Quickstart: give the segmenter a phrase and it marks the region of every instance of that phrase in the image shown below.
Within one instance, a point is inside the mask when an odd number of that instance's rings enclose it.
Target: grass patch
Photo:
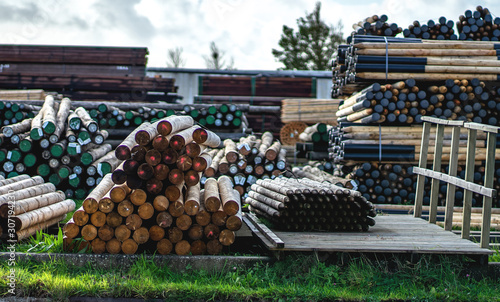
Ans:
[[[226,272],[195,270],[188,268],[183,272],[175,272],[165,267],[157,267],[152,261],[145,258],[140,259],[128,270],[117,268],[107,271],[93,266],[78,267],[59,261],[52,261],[43,263],[23,262],[15,264],[18,281],[16,288],[17,295],[24,297],[49,297],[56,301],[64,301],[73,296],[110,297],[124,297],[150,299],[157,298],[173,301],[203,301],[207,300],[256,301],[325,301],[337,300],[358,301],[389,301],[400,300],[423,301],[500,301],[500,285],[497,280],[487,278],[473,279],[466,273],[460,261],[446,256],[440,259],[423,257],[416,265],[397,260],[389,261],[374,261],[363,257],[354,259],[347,264],[319,262],[314,256],[291,256],[282,261],[271,264],[260,263],[249,268],[235,267]],[[0,294],[7,291],[6,277],[10,268],[3,262],[0,266]]]

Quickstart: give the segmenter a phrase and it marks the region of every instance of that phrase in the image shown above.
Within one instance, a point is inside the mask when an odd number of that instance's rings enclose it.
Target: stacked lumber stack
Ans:
[[[459,17],[459,21],[456,23],[459,34],[459,39],[462,40],[489,41],[498,41],[500,38],[500,18],[492,16],[488,8],[484,8],[481,6],[477,6],[475,11],[466,10],[464,14]]]
[[[37,176],[31,177],[27,174],[23,174],[7,179],[0,180],[0,235],[2,240],[9,242],[17,242],[27,238],[39,231],[47,228],[65,219],[66,215],[75,209],[75,202],[69,199],[65,199],[65,194],[61,191],[57,191],[54,185],[50,183],[44,183],[43,177]]]
[[[453,28],[454,24],[453,20],[448,20],[443,16],[439,18],[438,22],[431,20],[424,24],[422,24],[418,21],[414,21],[408,28],[403,30],[403,34],[405,38],[418,38],[434,40],[457,40],[458,38]]]
[[[388,19],[387,15],[372,15],[374,16],[368,17],[361,21],[352,25],[353,30],[352,34],[359,35],[389,36],[393,37],[402,32],[402,28],[395,23],[387,23]]]
[[[230,246],[235,240],[234,232],[241,227],[241,215],[240,194],[234,189],[230,177],[208,178],[202,191],[200,184],[200,176],[212,161],[211,154],[202,151],[208,146],[213,147],[220,145],[220,138],[212,132],[193,125],[193,119],[188,116],[172,116],[150,125],[146,124],[137,129],[135,135],[128,138],[115,151],[117,157],[125,160],[112,174],[108,174],[84,201],[81,209],[77,210],[64,229],[68,247],[74,239],[80,237],[90,244],[94,253],[116,253],[133,254],[140,250],[155,251],[161,254],[175,253],[181,255],[219,254],[224,246]]]
[[[336,113],[339,122],[391,124],[406,124],[421,123],[421,116],[431,116],[444,119],[469,121],[494,125],[500,124],[500,100],[497,87],[487,87],[485,83],[475,78],[469,81],[464,79],[460,80],[454,80],[438,81],[431,83],[420,82],[410,79],[392,84],[384,84],[374,83],[362,91],[350,97],[343,102]]]
[[[376,223],[373,218],[376,214],[372,204],[357,191],[346,189],[327,182],[320,182],[306,178],[298,179],[281,177],[271,180],[260,180],[252,186],[245,203],[249,205],[250,210],[259,216],[272,222],[275,228],[290,231],[368,231],[369,227]]]
[[[347,164],[368,162],[370,161],[415,163],[419,161],[422,130],[422,126],[414,126],[409,127],[349,126],[338,129],[337,136],[331,141],[330,154],[330,158],[337,162],[342,162]],[[486,135],[478,133],[476,149],[476,161],[481,161],[486,159]],[[451,147],[451,128],[445,129],[442,154],[442,161],[449,161]],[[466,158],[467,132],[462,131],[460,137],[458,161],[464,163]],[[436,128],[431,129],[428,162],[433,161]],[[496,158],[500,161],[500,154],[496,154]]]
[[[281,121],[284,123],[299,121],[307,123],[312,123],[321,122],[333,125],[337,125],[337,118],[333,113],[337,111],[341,100],[336,99],[332,100],[314,99],[285,99],[282,101],[281,114]]]
[[[273,135],[269,132],[264,132],[260,138],[254,135],[242,137],[237,144],[229,138],[223,141],[224,148],[210,151],[213,156],[213,160],[207,169],[204,174],[204,179],[210,177],[216,177],[220,175],[226,175],[232,178],[235,185],[235,189],[243,196],[250,190],[250,186],[255,183],[258,179],[266,179],[278,177],[286,170],[287,163],[286,158],[286,149],[282,148],[281,144],[278,140],[274,140]]]
[[[35,117],[11,125],[5,126],[1,129],[4,140],[0,146],[0,160],[2,173],[9,177],[22,173],[42,176],[45,180],[54,184],[59,189],[65,191],[67,197],[83,198],[99,181],[102,176],[116,167],[119,163],[111,152],[112,146],[103,142],[109,134],[105,131],[100,129],[90,117],[88,113],[84,108],[80,107],[73,111],[71,109],[71,100],[65,98],[60,102],[56,102],[52,96],[47,96],[43,105]]]
[[[40,106],[35,106],[15,103],[6,101],[0,101],[0,125],[5,126],[12,124],[15,124],[25,119],[29,118],[33,118],[35,114],[40,110]],[[2,136],[1,139],[5,139]]]
[[[342,93],[342,88],[346,85],[374,81],[393,81],[411,79],[428,82],[452,79],[465,79],[470,80],[477,78],[482,81],[498,81],[498,73],[497,52],[494,42],[458,41],[436,41],[411,38],[390,38],[387,44],[379,37],[373,37],[368,41],[362,39],[355,36],[352,45],[341,45],[333,62],[333,72],[334,82],[332,94],[333,99]]]

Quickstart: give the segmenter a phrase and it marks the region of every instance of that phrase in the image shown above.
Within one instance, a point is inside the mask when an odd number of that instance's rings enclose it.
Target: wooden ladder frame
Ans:
[[[414,217],[421,217],[424,191],[425,177],[432,177],[429,213],[429,223],[436,223],[436,219],[438,203],[439,181],[443,181],[447,183],[444,230],[452,231],[453,212],[455,196],[455,190],[457,186],[464,189],[463,210],[463,222],[461,234],[461,238],[470,239],[470,228],[472,201],[472,192],[478,193],[483,196],[482,220],[480,248],[489,248],[492,200],[497,193],[493,186],[495,160],[496,136],[500,131],[500,127],[476,123],[460,121],[453,121],[423,116],[423,129],[419,163],[418,167],[414,167],[413,172],[418,175],[414,209]],[[477,130],[487,132],[487,141],[484,186],[473,183]],[[461,127],[466,128],[468,132],[465,181],[456,177],[457,173],[459,142]],[[445,126],[453,126],[448,174],[440,173],[444,131]],[[435,149],[432,170],[427,168],[427,162],[430,132],[432,124],[437,124],[435,143]]]

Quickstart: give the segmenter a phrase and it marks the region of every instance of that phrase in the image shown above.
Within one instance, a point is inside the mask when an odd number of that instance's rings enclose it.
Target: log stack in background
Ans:
[[[213,160],[204,174],[203,183],[205,178],[212,177],[217,177],[221,175],[226,175],[232,177],[236,189],[244,198],[252,185],[259,179],[275,178],[282,174],[287,168],[286,153],[286,149],[282,148],[281,144],[278,140],[274,140],[273,136],[271,132],[264,132],[260,138],[254,135],[242,137],[238,143],[228,139],[224,140],[224,148],[217,150],[211,151],[214,156]]]
[[[309,160],[317,160],[321,161],[324,160],[329,159],[328,153],[329,135],[329,131],[334,127],[327,124],[321,123],[317,123],[313,125],[305,128],[303,132],[299,134],[299,138],[301,142],[297,142],[295,146],[296,158],[305,158]]]
[[[363,35],[386,36],[393,37],[402,32],[402,28],[395,23],[387,23],[388,19],[387,15],[375,15],[365,18],[364,20],[359,22],[352,25],[353,30],[354,30],[352,34],[359,35]],[[349,41],[350,36],[347,41]]]
[[[409,25],[408,28],[403,30],[403,34],[405,38],[419,38],[433,40],[457,40],[458,37],[453,28],[454,24],[453,20],[448,20],[443,16],[439,18],[438,22],[433,21],[435,20],[430,20],[422,24],[418,21],[414,21],[413,24]]]
[[[118,253],[133,254],[139,251],[157,251],[161,254],[175,253],[179,255],[219,254],[224,246],[230,246],[235,240],[234,232],[241,227],[241,212],[240,197],[229,177],[210,178],[205,181],[205,189],[201,191],[200,176],[212,161],[211,155],[202,151],[207,147],[217,147],[220,143],[220,138],[208,130],[193,125],[193,119],[188,116],[173,116],[158,121],[152,124],[145,124],[115,149],[116,156],[124,161],[112,174],[108,174],[103,180],[85,200],[82,207],[76,211],[72,219],[64,228],[67,248],[71,248],[75,238],[82,238],[91,245],[94,253]]]
[[[29,237],[39,231],[47,228],[65,219],[67,214],[71,212],[75,209],[75,202],[70,199],[66,199],[64,192],[56,190],[55,186],[50,183],[44,183],[43,177],[37,176],[31,177],[25,173],[17,176],[0,181],[0,230],[1,240],[20,241]]]
[[[2,101],[0,104],[0,125],[5,126],[12,124],[18,123],[25,119],[32,118],[34,117],[36,113],[40,110],[41,107],[22,104],[15,103],[6,101]]]
[[[296,122],[315,123],[320,122],[335,125],[337,124],[337,118],[331,113],[338,110],[339,104],[341,100],[335,100],[327,99],[329,100],[315,99],[285,99],[282,101],[281,114],[281,120],[283,123]]]
[[[298,179],[281,177],[273,180],[259,180],[252,188],[244,202],[249,205],[251,211],[273,223],[274,228],[289,231],[368,231],[369,227],[375,224],[374,218],[376,214],[371,203],[358,192],[341,187],[325,182],[320,182],[306,178]]]
[[[456,24],[459,34],[459,39],[462,40],[489,41],[499,41],[500,37],[500,17],[493,17],[488,8],[484,8],[478,5],[474,11],[466,10],[463,15],[459,16],[459,19]]]

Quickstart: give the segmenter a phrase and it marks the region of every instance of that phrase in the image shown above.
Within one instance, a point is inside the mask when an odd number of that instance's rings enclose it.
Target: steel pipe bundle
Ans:
[[[286,157],[286,149],[282,148],[281,144],[278,140],[274,140],[273,135],[269,132],[264,132],[260,138],[254,135],[243,137],[236,143],[229,139],[224,140],[224,148],[211,151],[214,155],[213,160],[204,174],[202,184],[207,177],[216,177],[220,175],[226,175],[232,178],[235,185],[235,189],[243,196],[250,190],[250,186],[260,179],[274,178],[282,174],[286,169],[287,164]]]
[[[422,24],[418,21],[414,21],[408,28],[403,30],[403,34],[405,38],[418,38],[434,40],[457,40],[458,38],[453,28],[454,24],[453,20],[448,20],[444,17],[440,17],[438,21],[430,20],[426,23]]]
[[[359,22],[352,25],[353,30],[353,34],[358,35],[364,35],[387,36],[391,36],[393,37],[402,32],[402,28],[395,23],[387,23],[388,17],[385,15],[373,15],[373,16],[366,18],[362,21]],[[348,40],[349,43],[349,37]]]
[[[280,177],[273,180],[259,180],[251,186],[251,190],[245,200],[251,211],[273,223],[274,228],[290,231],[368,231],[369,227],[374,225],[376,214],[371,203],[357,191],[351,190],[325,182],[320,182],[306,178],[299,179]]]
[[[470,80],[477,78],[482,81],[499,81],[499,64],[497,60],[498,52],[494,42],[456,41],[438,41],[404,38],[391,38],[387,43],[379,37],[372,37],[368,40],[359,39],[355,36],[353,45],[340,45],[332,64],[333,70],[332,98],[336,97],[343,92],[343,88],[354,83],[377,81],[391,81],[411,79],[430,82],[450,79],[465,79]]]
[[[459,17],[459,21],[456,23],[459,34],[459,39],[462,40],[489,41],[498,41],[500,38],[500,17],[493,17],[488,8],[484,8],[481,6],[477,6],[475,11],[466,10],[464,14]]]
[[[383,85],[375,83],[358,93],[343,101],[336,113],[339,122],[350,122],[367,124],[372,123],[395,124],[406,124],[421,123],[421,116],[432,116],[445,119],[470,121],[495,125],[500,124],[500,105],[499,90],[495,87],[487,87],[484,82],[475,78],[471,80],[453,80],[449,79],[443,82],[427,83],[410,79],[392,84]]]
[[[66,198],[64,192],[56,190],[55,186],[50,183],[44,183],[43,177],[37,176],[31,177],[25,173],[5,180],[0,180],[0,231],[1,240],[20,241],[29,237],[39,231],[47,228],[65,219],[66,215],[75,209],[75,201]]]

